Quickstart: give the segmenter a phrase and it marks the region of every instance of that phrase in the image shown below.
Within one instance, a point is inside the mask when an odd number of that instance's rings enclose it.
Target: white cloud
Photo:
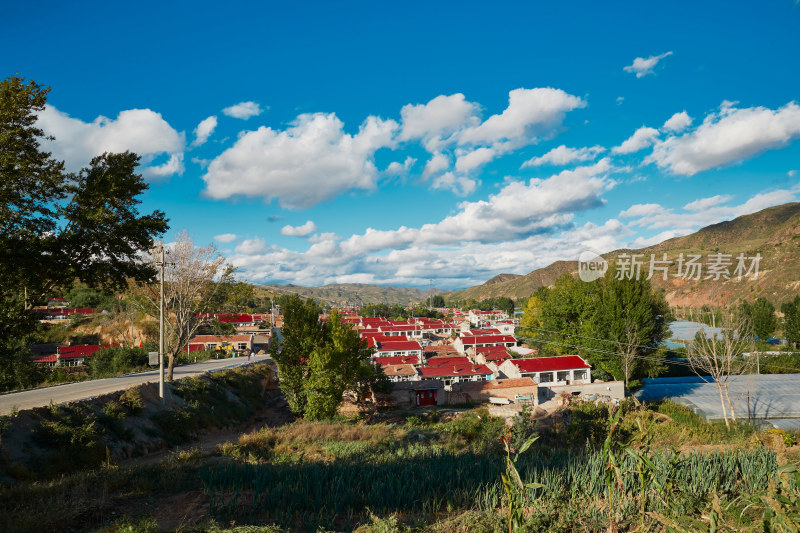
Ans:
[[[674,174],[690,176],[702,171],[744,160],[767,150],[783,147],[800,136],[800,107],[793,101],[776,110],[760,107],[737,109],[733,103],[725,102],[719,112],[708,115],[695,130],[681,136],[670,137],[655,144],[652,154],[647,157],[645,161],[654,162],[661,168],[667,169]]]
[[[631,65],[623,67],[626,72],[635,73],[637,78],[640,78],[653,73],[653,70],[659,62],[661,60],[671,55],[674,52],[670,51],[656,56],[651,56],[647,58],[636,57]]]
[[[570,148],[564,145],[561,145],[552,149],[542,156],[532,158],[526,161],[522,164],[521,168],[545,165],[554,165],[563,166],[575,162],[582,162],[592,160],[606,149],[600,146],[577,148]]]
[[[384,171],[384,174],[396,176],[404,175],[408,173],[416,162],[418,160],[408,155],[403,163],[396,161],[391,162],[388,166]]]
[[[626,99],[622,96],[618,96],[620,97],[617,97],[616,102],[617,105],[621,105],[624,101]]]
[[[458,196],[466,196],[476,190],[477,186],[477,181],[468,177],[456,175],[452,172],[447,172],[434,178],[431,187],[438,190],[450,190]]]
[[[495,157],[496,153],[492,148],[481,147],[470,151],[457,151],[457,157],[455,165],[455,169],[460,172],[467,172],[480,167],[491,161]]]
[[[305,223],[299,226],[294,227],[290,225],[284,226],[281,230],[281,234],[288,236],[305,237],[312,233],[316,232],[318,228],[313,221],[310,220]]]
[[[145,167],[142,172],[145,177],[154,178],[162,178],[176,174],[181,175],[184,171],[184,167],[183,160],[184,156],[182,152],[171,154],[168,160],[164,164]]]
[[[730,201],[733,197],[730,195],[715,195],[715,196],[699,199],[689,203],[684,206],[684,210],[691,211],[703,211],[710,208]]]
[[[192,146],[200,146],[206,142],[217,126],[217,117],[213,115],[201,121],[195,129],[194,131],[195,139],[192,143]]]
[[[647,204],[636,204],[619,213],[619,216],[623,218],[640,217],[650,215],[664,211],[664,208],[658,204],[651,203]]]
[[[75,171],[88,165],[92,158],[105,152],[117,152],[132,151],[142,156],[142,165],[146,168],[158,155],[169,154],[169,160],[165,164],[150,170],[143,169],[143,173],[155,176],[165,176],[167,172],[180,174],[183,170],[184,135],[171,127],[160,114],[148,109],[134,109],[121,111],[116,119],[99,116],[89,123],[72,117],[52,106],[47,106],[39,113],[37,125],[48,134],[55,137],[55,141],[43,140],[43,147],[52,152],[55,157],[65,161],[68,170]]]
[[[782,204],[793,200],[798,193],[798,189],[780,190],[757,194],[741,205],[721,205],[731,199],[723,195],[716,196],[689,203],[680,211],[663,207],[657,204],[652,204],[650,209],[635,210],[630,216],[639,218],[628,225],[656,229],[667,228],[674,231],[681,231],[685,234],[709,225],[759,211],[769,207]],[[638,206],[634,206],[627,211],[633,211]]]
[[[428,147],[429,151],[433,151],[449,137],[462,128],[479,123],[479,108],[478,104],[467,101],[462,93],[458,93],[449,96],[441,95],[431,100],[426,104],[408,104],[401,109],[402,127],[399,138],[403,141],[414,139],[421,139]]]
[[[691,125],[692,119],[685,110],[681,112],[676,113],[664,123],[661,130],[677,133],[681,132]]]
[[[260,115],[263,111],[263,110],[258,103],[251,101],[245,101],[223,109],[222,111],[225,115],[236,118],[247,120],[252,117]]]
[[[441,152],[436,152],[426,164],[422,174],[422,180],[428,179],[431,176],[449,168],[451,161],[449,156]]]
[[[221,234],[214,237],[214,241],[215,240],[222,243],[228,243],[233,241],[237,239],[237,235],[232,233],[224,233],[226,234]]]
[[[551,135],[554,129],[560,126],[567,112],[586,105],[585,101],[562,90],[550,88],[541,88],[527,89],[522,88],[509,91],[509,106],[500,114],[493,115],[481,124],[467,128],[459,134],[460,144],[493,145],[502,142],[506,142],[515,147],[533,143],[541,137]]]
[[[787,174],[788,177],[794,177],[796,175],[797,171],[793,169],[788,171]]]
[[[619,154],[627,154],[639,151],[655,143],[659,134],[657,129],[646,127],[642,127],[637,129],[631,137],[626,140],[619,146],[612,148],[612,153]]]
[[[377,149],[394,145],[393,137],[398,127],[397,122],[370,116],[364,122],[356,135],[344,133],[342,122],[333,114],[301,114],[286,130],[275,130],[264,126],[241,135],[234,145],[212,161],[203,177],[207,185],[206,192],[211,198],[224,199],[239,195],[271,200],[277,198],[281,206],[289,208],[309,208],[349,190],[355,189],[374,190],[378,174],[372,157]]]
[[[249,255],[264,254],[268,249],[268,248],[264,240],[258,238],[253,239],[244,240],[235,247],[235,252],[240,254]]]

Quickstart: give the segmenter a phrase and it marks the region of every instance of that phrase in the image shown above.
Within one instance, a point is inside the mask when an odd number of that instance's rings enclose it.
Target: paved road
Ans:
[[[37,407],[46,406],[51,402],[59,404],[84,399],[122,390],[148,382],[158,382],[158,369],[151,371],[109,378],[67,384],[0,395],[0,414],[8,414],[15,407],[21,410]],[[174,378],[179,379],[197,375],[207,372],[240,366],[248,363],[247,357],[213,360],[174,367]],[[256,362],[270,359],[268,355],[255,356]]]

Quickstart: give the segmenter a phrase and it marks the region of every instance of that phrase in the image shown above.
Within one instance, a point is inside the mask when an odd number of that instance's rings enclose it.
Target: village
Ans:
[[[342,321],[355,329],[372,351],[371,359],[392,383],[392,392],[379,400],[382,405],[406,408],[487,403],[516,410],[524,405],[537,406],[569,397],[616,403],[625,398],[624,382],[593,380],[591,366],[579,355],[540,357],[537,350],[524,346],[515,335],[520,321],[499,310],[463,310],[456,308],[438,308],[441,319],[419,317],[397,320],[381,317],[363,317],[357,307],[334,308]],[[197,352],[215,352],[217,357],[248,357],[252,354],[267,354],[273,329],[279,334],[284,319],[281,314],[235,313],[197,313],[205,328],[214,323],[223,324],[236,332],[228,335],[200,334],[193,336],[182,350],[188,363]],[[97,351],[117,344],[89,345],[34,345],[34,362],[43,366],[66,367],[78,372]],[[104,310],[67,308],[63,299],[54,299],[45,307],[34,310],[44,322],[57,323],[73,315],[91,316]],[[321,314],[320,321],[328,320],[329,314]]]

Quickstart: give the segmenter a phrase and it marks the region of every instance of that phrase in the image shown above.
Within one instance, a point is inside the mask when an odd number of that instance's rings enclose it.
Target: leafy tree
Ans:
[[[324,332],[319,317],[321,309],[313,300],[302,300],[297,294],[279,298],[278,300],[283,312],[282,340],[270,344],[270,353],[277,366],[281,389],[293,413],[301,417],[305,413],[306,405],[305,382],[309,374],[308,361],[310,353],[323,344]]]
[[[441,308],[445,307],[445,300],[443,296],[441,295],[434,295],[432,299],[432,306],[435,308]]]
[[[386,387],[386,378],[370,361],[371,350],[350,325],[342,322],[338,313],[334,311],[323,325],[319,320],[320,307],[311,300],[304,301],[296,294],[283,299],[284,324],[281,330],[283,337],[282,342],[272,344],[270,351],[278,366],[280,385],[292,411],[297,415],[312,419],[326,419],[335,415],[346,391],[353,391],[362,398],[374,390],[379,390]]]
[[[796,347],[800,344],[800,294],[792,300],[781,305],[781,310],[784,314],[783,331],[784,329],[784,337]]]
[[[12,341],[20,339],[33,329],[29,319],[29,308],[59,287],[71,286],[76,278],[92,286],[111,288],[123,287],[128,279],[147,280],[153,275],[152,267],[137,260],[138,253],[150,247],[154,237],[168,228],[164,214],[160,210],[144,216],[138,212],[139,196],[149,187],[135,171],[140,158],[134,153],[104,154],[92,159],[90,165],[75,174],[67,173],[62,163],[40,148],[46,134],[37,126],[37,114],[44,109],[49,88],[18,77],[10,77],[0,83],[0,278],[3,282],[0,288],[0,369],[2,386],[25,386],[16,376],[26,375],[18,367],[25,358]]]
[[[775,306],[765,298],[761,297],[751,304],[747,302],[742,302],[739,307],[739,311],[745,316],[753,331],[761,340],[766,340],[771,337],[777,326],[777,318],[775,314]]]
[[[602,378],[613,377],[627,382],[640,375],[654,375],[662,369],[657,363],[659,346],[669,334],[670,311],[663,294],[653,290],[648,280],[619,280],[611,275],[587,284],[568,274],[557,279],[554,288],[529,299],[522,321],[529,329],[538,324],[538,331],[533,330],[534,336],[554,354],[578,353],[585,356],[593,367],[595,375]]]

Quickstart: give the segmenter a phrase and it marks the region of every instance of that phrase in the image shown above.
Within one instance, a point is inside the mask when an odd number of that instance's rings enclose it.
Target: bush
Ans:
[[[93,356],[88,358],[87,367],[87,371],[92,378],[98,378],[114,376],[147,368],[149,360],[147,352],[143,349],[139,348],[132,348],[115,347],[100,350]]]

